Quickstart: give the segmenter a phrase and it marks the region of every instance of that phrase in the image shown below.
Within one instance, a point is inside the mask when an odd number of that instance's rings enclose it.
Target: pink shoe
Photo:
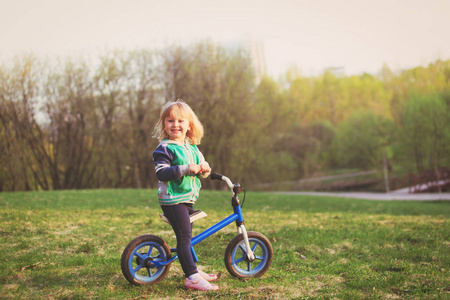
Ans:
[[[200,275],[198,274],[194,274],[189,277],[193,279],[186,278],[185,281],[185,288],[188,289],[204,291],[216,291],[220,288],[216,285],[211,284]]]
[[[208,274],[202,271],[198,270],[199,275],[209,282],[212,282],[218,279],[217,275],[213,274]]]

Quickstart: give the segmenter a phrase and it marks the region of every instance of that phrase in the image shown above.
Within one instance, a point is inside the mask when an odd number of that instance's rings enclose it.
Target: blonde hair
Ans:
[[[190,129],[186,132],[186,137],[190,144],[194,144],[196,145],[200,144],[202,138],[204,133],[203,126],[199,120],[197,116],[188,104],[181,99],[167,103],[162,107],[159,120],[155,126],[153,133],[153,137],[161,141],[165,139],[169,139],[169,135],[165,132],[164,128],[165,124],[165,119],[172,114],[176,116],[184,118],[188,120]]]

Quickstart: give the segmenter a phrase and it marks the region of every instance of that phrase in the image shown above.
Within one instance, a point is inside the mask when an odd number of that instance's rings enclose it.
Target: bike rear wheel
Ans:
[[[259,277],[265,274],[272,262],[273,258],[273,249],[271,243],[263,234],[256,232],[247,232],[248,235],[250,246],[255,256],[255,260],[250,261],[247,256],[247,250],[245,246],[243,234],[240,234],[231,240],[226,249],[224,259],[226,267],[230,274],[238,278]]]
[[[167,274],[170,268],[170,264],[165,266],[155,267],[154,262],[163,262],[168,261],[171,257],[171,253],[170,249],[164,240],[157,236],[151,235],[142,235],[131,241],[124,250],[121,259],[121,268],[124,276],[131,284],[138,285],[155,284],[161,281]]]

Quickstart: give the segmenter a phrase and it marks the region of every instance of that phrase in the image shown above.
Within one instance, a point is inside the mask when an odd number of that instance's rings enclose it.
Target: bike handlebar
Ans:
[[[223,175],[216,173],[212,172],[210,175],[211,180],[222,180]]]
[[[229,178],[223,175],[217,173],[213,173],[213,171],[210,175],[211,180],[221,180],[226,182],[230,188],[231,189],[233,190],[234,186],[234,185]]]

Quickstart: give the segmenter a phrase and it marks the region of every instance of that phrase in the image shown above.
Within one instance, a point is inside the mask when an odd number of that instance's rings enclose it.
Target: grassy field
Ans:
[[[261,279],[238,280],[227,272],[223,262],[224,251],[228,243],[236,234],[234,226],[230,226],[196,246],[200,268],[205,271],[212,271],[220,275],[218,292],[204,293],[184,290],[182,272],[178,261],[173,264],[168,276],[157,286],[132,287],[122,276],[120,265],[121,254],[128,242],[138,235],[150,233],[162,236],[172,247],[176,244],[171,228],[158,219],[159,208],[154,190],[96,190],[8,193],[0,193],[0,298],[5,299],[179,299],[378,299],[450,299],[450,202],[387,202],[249,192],[243,209],[248,230],[259,231],[268,237],[274,247],[274,260],[270,269]],[[203,191],[196,207],[208,213],[208,217],[197,221],[194,227],[194,235],[231,213],[229,192]]]

